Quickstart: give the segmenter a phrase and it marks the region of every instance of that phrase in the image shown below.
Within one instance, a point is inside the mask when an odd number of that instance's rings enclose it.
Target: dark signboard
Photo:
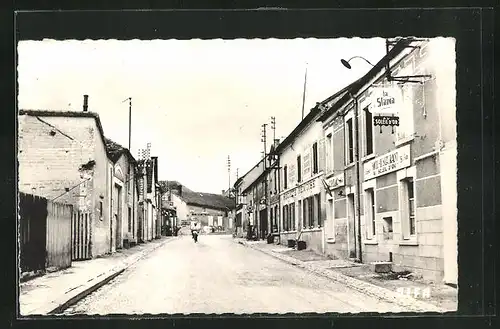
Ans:
[[[373,118],[375,127],[376,126],[399,126],[399,117],[395,116],[374,116]]]

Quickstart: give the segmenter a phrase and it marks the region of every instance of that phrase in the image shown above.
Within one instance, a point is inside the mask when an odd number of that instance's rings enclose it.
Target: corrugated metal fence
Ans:
[[[47,267],[65,268],[71,266],[71,222],[73,210],[73,206],[69,205],[51,202],[49,200],[47,207],[48,212],[47,217],[47,240],[46,244],[47,248]]]
[[[24,193],[20,193],[19,198],[20,230],[20,264],[22,272],[31,271],[44,270],[48,267],[64,268],[71,266],[71,222],[73,206],[49,201],[42,197]]]
[[[76,211],[73,213],[72,224],[72,260],[83,260],[91,258],[91,215],[87,212]]]

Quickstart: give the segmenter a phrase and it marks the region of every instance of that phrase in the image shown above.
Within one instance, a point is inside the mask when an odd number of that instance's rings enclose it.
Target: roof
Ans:
[[[249,187],[253,185],[255,181],[259,178],[264,171],[264,158],[262,158],[259,162],[246,173],[242,178],[243,178],[241,183],[239,186],[241,187],[242,191],[246,191]]]
[[[412,39],[410,38],[403,38],[395,44],[393,48],[377,63],[362,77],[353,83],[348,87],[349,90],[341,97],[327,110],[319,117],[317,121],[324,121],[336,112],[343,105],[350,100],[351,97],[350,94],[355,94],[381,71],[382,71],[387,64],[398,55],[411,43]]]
[[[244,193],[248,191],[251,188],[257,184],[262,181],[263,178],[267,175],[270,170],[270,168],[265,168],[261,174],[252,182],[242,190],[242,193]]]
[[[94,112],[86,111],[58,111],[38,109],[19,109],[19,115],[39,116],[48,117],[81,117],[94,118],[99,131],[104,142],[105,140],[104,133],[100,119],[98,114]]]
[[[132,155],[128,149],[115,142],[110,139],[105,137],[105,144],[109,159],[113,161],[112,162],[116,163],[121,156],[122,154],[126,154],[132,162],[136,162],[135,158]]]
[[[219,194],[203,193],[204,192],[185,191],[183,189],[182,195],[177,197],[183,200],[186,204],[191,205],[203,207],[207,208],[220,209],[226,210],[227,208],[232,209],[235,207],[235,203],[234,199],[229,198],[225,196]]]
[[[321,111],[320,105],[324,105],[347,94],[349,90],[357,82],[354,82],[340,90],[331,96],[321,102],[317,103],[315,107],[311,109],[309,113],[306,116],[294,129],[276,148],[274,152],[277,153],[281,152],[285,147],[289,145],[296,136],[310,123],[320,114],[322,110]]]
[[[182,187],[183,194],[185,192],[194,192],[179,182],[175,180],[166,180],[168,181],[163,180],[158,182],[160,184],[160,188],[164,191],[166,191],[170,189],[174,190],[180,188],[178,187]]]

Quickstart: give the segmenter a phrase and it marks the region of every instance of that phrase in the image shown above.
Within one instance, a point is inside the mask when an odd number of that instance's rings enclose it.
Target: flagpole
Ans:
[[[302,121],[304,118],[304,111],[305,101],[306,93],[307,75],[307,62],[306,64],[304,80],[303,92],[302,107]]]

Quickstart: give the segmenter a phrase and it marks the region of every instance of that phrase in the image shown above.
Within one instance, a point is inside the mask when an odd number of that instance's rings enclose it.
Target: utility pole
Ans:
[[[129,152],[131,149],[131,120],[132,106],[131,97],[129,97],[122,101],[122,103],[128,100],[129,102],[129,137],[128,146]]]
[[[262,131],[262,137],[261,141],[263,142],[264,146],[264,155],[263,159],[264,167],[264,174],[267,170],[267,165],[266,161],[267,153],[267,143],[266,145],[267,140],[266,129],[267,125],[265,122],[262,126],[263,130]],[[264,201],[266,208],[266,213],[267,215],[268,193],[268,184],[267,175],[265,174],[264,177]],[[266,233],[263,227],[264,222],[262,218],[260,218],[260,211],[259,214],[259,227],[262,239]],[[267,217],[266,219],[266,225],[267,223]]]
[[[228,192],[228,194],[231,188],[230,179],[230,169],[231,165],[230,156],[228,155],[227,161],[228,173],[229,183]]]
[[[267,125],[266,123],[262,125],[262,129],[261,142],[263,142],[264,148],[263,156],[264,160],[264,169],[268,168],[265,160],[267,154],[266,137],[267,139],[266,133],[266,129]]]
[[[306,93],[307,75],[307,62],[306,64],[305,74],[304,81],[303,91],[302,108],[302,121],[304,118],[304,111],[305,101]]]

